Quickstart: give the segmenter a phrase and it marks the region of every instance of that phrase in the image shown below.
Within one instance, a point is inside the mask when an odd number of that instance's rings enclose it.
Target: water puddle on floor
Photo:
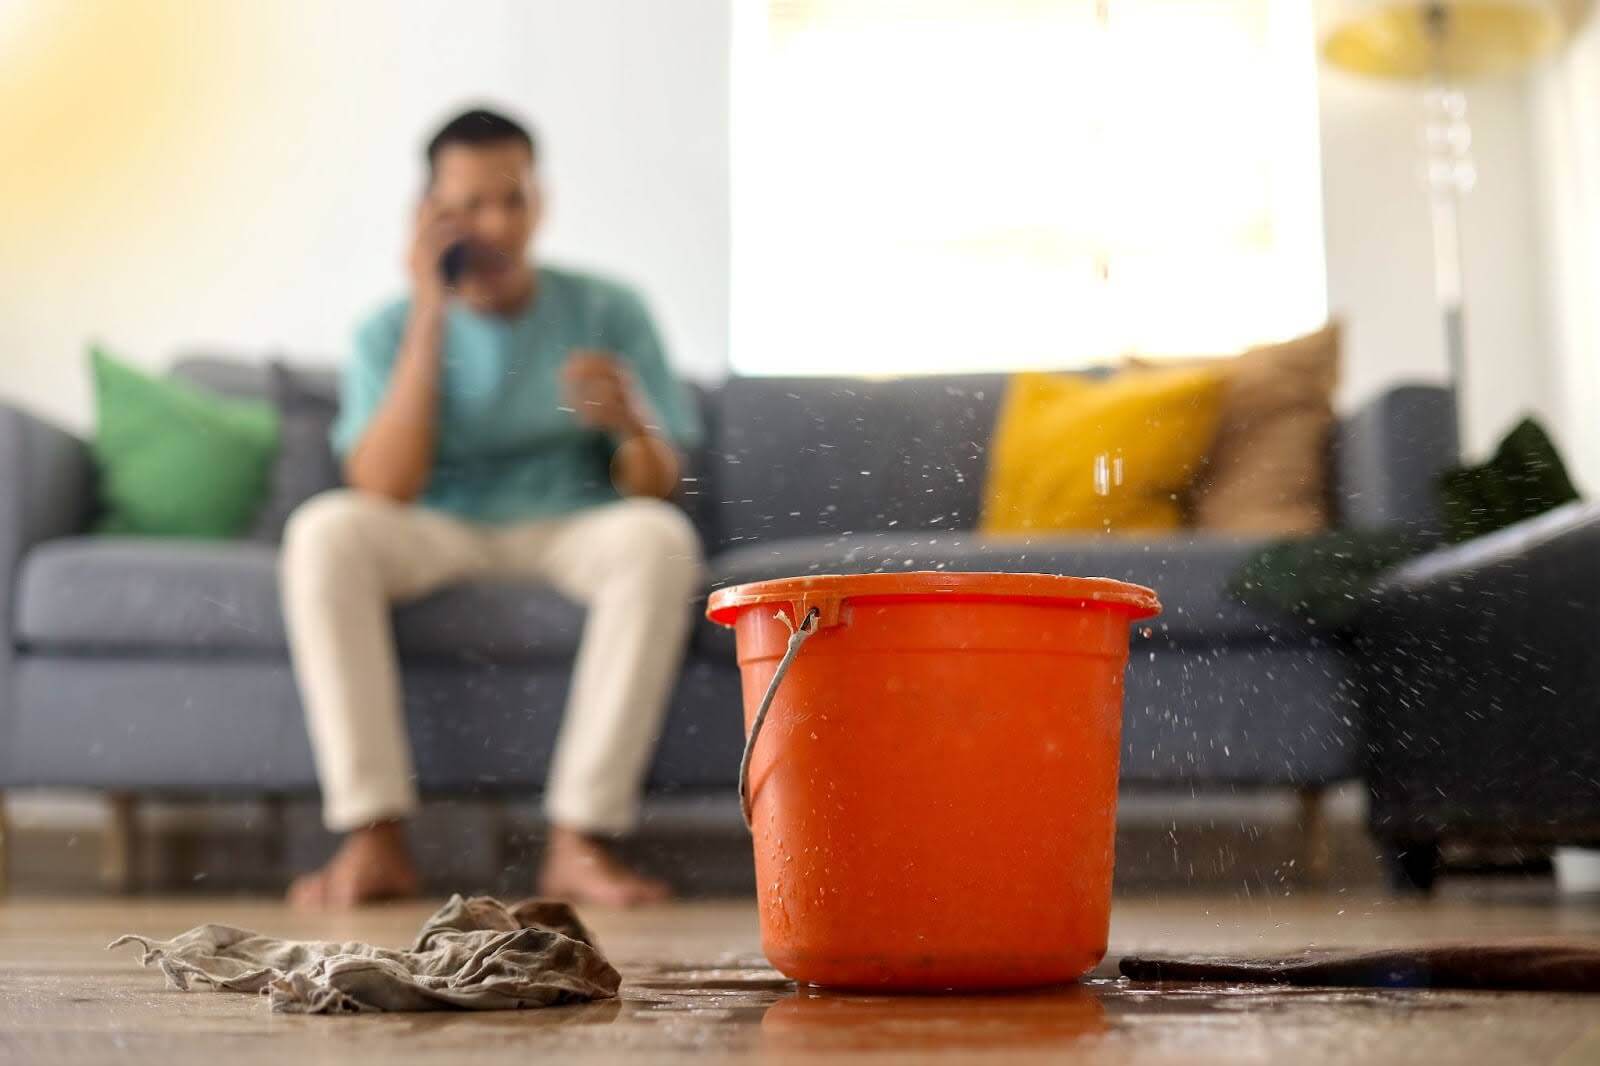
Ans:
[[[1167,1023],[1189,1027],[1210,1020],[1226,1025],[1247,1015],[1286,1017],[1310,1024],[1377,1010],[1397,1013],[1450,1008],[1461,1005],[1447,994],[1370,989],[1324,989],[1266,986],[1153,984],[1103,976],[1060,988],[1003,994],[887,995],[829,991],[796,985],[760,962],[704,967],[652,967],[628,973],[622,992],[623,1009],[617,1020],[637,1026],[704,1027],[721,1030],[714,1044],[755,1042],[764,1049],[855,1051],[977,1048],[1012,1049],[1060,1046],[1118,1030],[1141,1031]]]
[[[1334,1051],[1353,1023],[1404,1023],[1405,1018],[1465,1005],[1470,994],[1372,989],[1327,989],[1263,986],[1141,983],[1108,976],[1092,977],[1072,986],[1006,994],[887,995],[823,990],[794,984],[758,957],[731,956],[702,964],[663,963],[626,965],[618,1000],[533,1011],[387,1016],[371,1022],[375,1030],[403,1036],[409,1049],[446,1051],[468,1038],[479,1052],[499,1048],[577,1059],[588,1053],[691,1054],[803,1053],[803,1057],[882,1052],[986,1051],[993,1052],[1154,1049],[1184,1057],[1200,1049],[1259,1049],[1322,1034]]]

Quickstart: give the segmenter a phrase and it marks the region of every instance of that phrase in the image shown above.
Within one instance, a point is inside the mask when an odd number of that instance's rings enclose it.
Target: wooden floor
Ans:
[[[1291,990],[1135,985],[1105,977],[1053,992],[990,998],[834,996],[799,991],[764,965],[752,906],[745,903],[688,903],[638,913],[585,912],[626,979],[619,1002],[541,1011],[341,1018],[274,1016],[255,996],[170,991],[159,973],[138,968],[132,950],[109,954],[103,947],[115,934],[132,931],[164,937],[209,920],[279,935],[405,944],[430,906],[397,906],[340,917],[305,917],[271,903],[199,899],[65,902],[16,899],[0,902],[0,1063],[122,1063],[302,1066],[311,1063],[696,1063],[755,1061],[1182,1063],[1600,1063],[1600,997],[1436,992]],[[1338,895],[1217,899],[1181,895],[1118,901],[1112,951],[1253,951],[1478,937],[1559,934],[1600,936],[1600,904],[1453,900],[1421,904]]]

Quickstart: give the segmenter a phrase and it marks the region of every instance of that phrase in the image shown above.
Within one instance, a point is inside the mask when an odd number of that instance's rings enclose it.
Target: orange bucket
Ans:
[[[798,981],[848,988],[932,989],[1025,987],[1073,981],[1094,967],[1105,953],[1109,922],[1123,683],[1129,623],[1160,611],[1152,590],[1114,580],[1031,574],[919,572],[852,576],[824,575],[761,582],[717,590],[709,600],[708,618],[735,629],[749,739],[740,787],[753,834],[764,952],[776,968]]]

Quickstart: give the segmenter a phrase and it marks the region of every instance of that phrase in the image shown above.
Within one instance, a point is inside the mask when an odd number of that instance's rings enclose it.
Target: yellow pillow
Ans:
[[[980,530],[987,533],[1017,533],[1046,530],[1109,532],[1178,529],[1182,522],[1178,497],[1198,470],[1217,430],[1227,372],[1221,367],[1186,367],[1177,369],[1118,374],[1099,380],[1073,375],[1026,373],[1011,377],[992,442]]]

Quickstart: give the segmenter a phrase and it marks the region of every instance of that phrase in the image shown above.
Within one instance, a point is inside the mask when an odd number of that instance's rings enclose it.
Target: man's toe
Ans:
[[[298,909],[323,909],[326,905],[326,879],[323,870],[302,875],[293,880],[287,894],[287,900],[291,907]]]

